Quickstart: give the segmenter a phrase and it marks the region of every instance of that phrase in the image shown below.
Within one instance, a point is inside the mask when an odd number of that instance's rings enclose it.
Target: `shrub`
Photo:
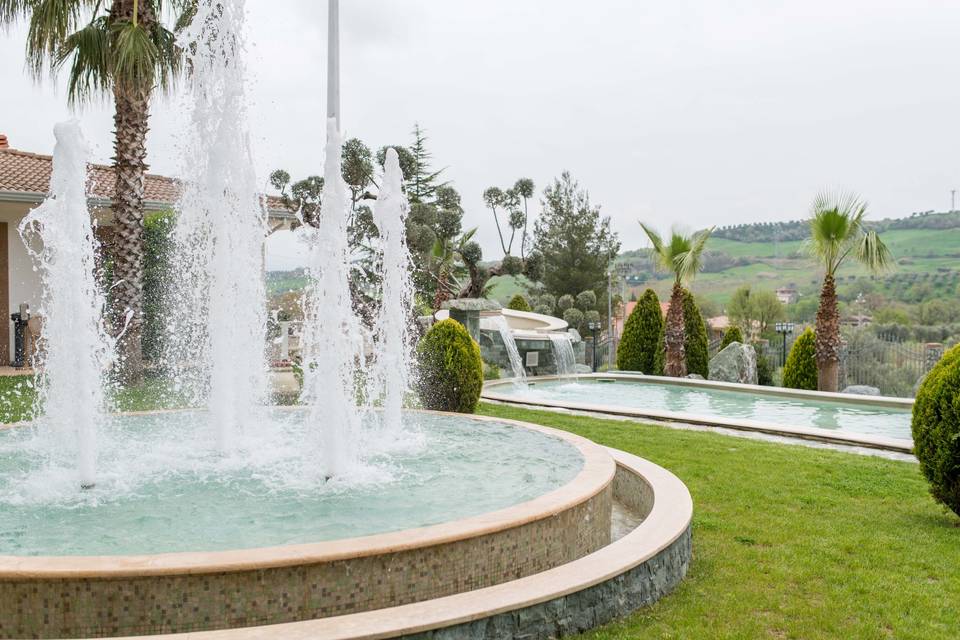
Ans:
[[[507,308],[512,310],[528,312],[532,311],[531,306],[523,295],[518,293],[512,297],[508,304]]]
[[[573,296],[569,294],[563,294],[557,301],[557,307],[559,311],[564,312],[574,307],[575,301]]]
[[[742,333],[739,327],[735,325],[728,327],[723,336],[720,346],[721,351],[732,343],[737,342],[743,344],[744,342]]]
[[[557,305],[557,301],[554,295],[545,293],[537,297],[535,307],[545,307],[549,309],[546,315],[552,314]]]
[[[553,308],[549,306],[544,304],[540,304],[535,307],[534,312],[543,315],[549,316],[553,314]]]
[[[563,311],[563,320],[567,322],[570,327],[580,331],[582,325],[584,321],[584,316],[583,312],[575,308],[569,308]]]
[[[484,380],[498,380],[501,376],[499,367],[495,364],[484,361],[483,364],[483,376]]]
[[[757,358],[757,370],[758,384],[764,386],[774,386],[774,373],[772,365],[763,348],[759,345],[755,344],[754,346]]]
[[[483,384],[483,364],[478,344],[472,339],[465,327],[455,320],[447,319],[434,324],[419,343],[417,349],[418,378],[416,388],[422,404],[427,409],[471,413],[475,410]]]
[[[960,345],[948,351],[927,375],[919,388],[913,409],[912,432],[914,443],[914,452],[919,461],[921,470],[928,481],[933,498],[960,516]]]
[[[652,289],[647,289],[625,322],[623,333],[617,351],[617,368],[626,371],[637,371],[647,374],[656,374],[657,351],[661,334],[663,330],[664,321],[658,297]]]
[[[815,347],[816,337],[812,328],[807,328],[797,339],[794,343],[787,358],[783,373],[783,386],[788,388],[810,390],[818,390],[818,373],[815,356]]]
[[[590,290],[586,290],[579,293],[576,297],[576,306],[580,309],[585,312],[595,308],[597,303],[597,297],[594,291]]]
[[[699,308],[692,293],[685,289],[683,299],[684,305],[685,344],[685,355],[688,374],[698,374],[707,379],[709,372],[709,344],[705,324]]]

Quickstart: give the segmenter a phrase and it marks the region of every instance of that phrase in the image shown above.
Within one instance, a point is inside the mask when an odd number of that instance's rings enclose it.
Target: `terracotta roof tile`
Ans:
[[[52,168],[52,156],[37,154],[11,149],[0,149],[0,191],[47,194]],[[179,196],[180,182],[174,178],[153,174],[146,174],[144,200],[156,202],[174,204]],[[113,168],[107,165],[97,164],[90,164],[88,174],[90,181],[88,188],[90,196],[111,199],[115,181]],[[279,197],[267,196],[268,205],[271,210],[282,210],[286,208]]]

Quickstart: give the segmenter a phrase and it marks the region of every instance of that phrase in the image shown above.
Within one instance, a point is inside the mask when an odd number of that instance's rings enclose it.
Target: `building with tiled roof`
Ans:
[[[5,365],[11,361],[13,334],[10,313],[24,303],[36,310],[40,301],[41,283],[17,229],[19,223],[32,208],[41,203],[48,193],[52,167],[52,156],[11,149],[6,135],[0,134],[0,321],[9,322],[8,340],[0,339],[0,365]],[[113,167],[101,164],[90,164],[88,168],[88,191],[90,207],[100,222],[98,230],[108,237],[111,216],[110,209],[115,180]],[[181,189],[181,182],[177,179],[148,173],[145,180],[144,209],[148,211],[169,210],[176,205]],[[272,229],[287,228],[295,221],[294,213],[287,208],[278,197],[266,197],[266,203]]]

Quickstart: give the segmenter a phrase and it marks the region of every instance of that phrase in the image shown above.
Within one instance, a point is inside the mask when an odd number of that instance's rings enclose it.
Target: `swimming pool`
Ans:
[[[534,380],[527,386],[501,384],[487,386],[484,394],[487,398],[574,409],[586,407],[634,410],[637,415],[682,419],[705,423],[716,420],[722,427],[734,422],[802,430],[810,429],[910,441],[911,401],[841,397],[837,394],[823,394],[753,387],[713,383],[699,383],[622,374],[610,376],[584,376],[574,379],[554,379]]]

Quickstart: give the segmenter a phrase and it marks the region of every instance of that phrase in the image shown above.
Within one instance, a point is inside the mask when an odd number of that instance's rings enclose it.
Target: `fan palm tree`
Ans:
[[[128,382],[137,382],[142,374],[141,340],[143,320],[143,208],[146,148],[150,102],[155,89],[167,90],[179,75],[182,67],[182,54],[176,43],[175,30],[189,22],[196,0],[77,0],[0,0],[0,25],[9,25],[22,19],[28,22],[26,58],[29,69],[38,79],[48,70],[54,75],[69,66],[68,99],[72,105],[86,102],[103,95],[111,95],[114,102],[114,163],[116,178],[112,207],[115,233],[107,248],[112,257],[114,284],[111,290],[112,320],[118,334],[126,327],[118,344],[121,378]],[[168,29],[161,21],[166,12],[173,14],[174,26]]]
[[[867,229],[863,223],[868,206],[857,195],[849,193],[821,193],[815,198],[810,221],[811,238],[808,242],[808,248],[825,270],[816,320],[816,356],[819,375],[818,390],[834,392],[838,391],[840,353],[841,347],[840,324],[835,278],[838,270],[848,257],[852,257],[873,272],[878,272],[888,267],[892,261],[892,255],[875,231]]]
[[[664,372],[666,376],[681,377],[686,376],[684,303],[683,284],[693,279],[703,266],[703,255],[707,241],[713,231],[713,227],[691,235],[685,235],[673,230],[668,243],[664,242],[660,235],[644,224],[640,223],[653,246],[654,260],[658,268],[674,274],[674,281],[666,321],[664,338],[665,344],[665,357]]]

